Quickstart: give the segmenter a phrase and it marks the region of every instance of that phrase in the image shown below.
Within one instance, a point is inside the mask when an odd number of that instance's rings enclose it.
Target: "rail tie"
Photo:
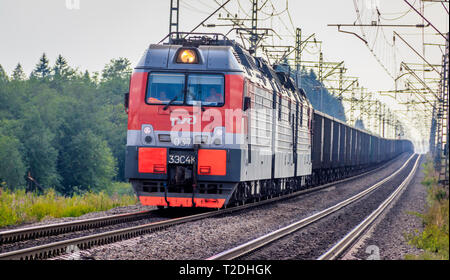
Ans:
[[[415,155],[413,154],[404,164],[404,165],[395,172],[389,176],[363,191],[341,202],[330,207],[280,229],[267,234],[243,244],[210,257],[206,260],[231,260],[247,254],[270,243],[290,234],[315,222],[331,214],[336,212],[342,208],[364,197],[378,188],[383,184],[393,178],[406,167]]]

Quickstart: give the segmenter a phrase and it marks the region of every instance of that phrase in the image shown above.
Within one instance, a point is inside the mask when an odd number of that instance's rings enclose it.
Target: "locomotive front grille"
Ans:
[[[225,190],[229,190],[221,183],[199,183],[197,188],[196,193],[201,194],[223,194]],[[137,190],[147,193],[164,193],[165,191],[164,185],[164,181],[142,181],[141,187]],[[168,193],[192,193],[193,189],[191,184],[186,184],[172,185],[168,184]]]

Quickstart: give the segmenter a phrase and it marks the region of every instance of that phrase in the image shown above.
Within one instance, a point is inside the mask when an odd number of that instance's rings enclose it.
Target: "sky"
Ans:
[[[10,75],[19,61],[28,75],[45,51],[52,65],[59,54],[66,58],[71,66],[76,67],[80,70],[99,71],[112,59],[120,57],[128,58],[134,66],[150,43],[157,43],[168,34],[169,26],[169,14],[170,0],[0,0],[0,64]],[[321,46],[325,61],[345,61],[345,65],[348,69],[347,75],[358,77],[361,85],[372,91],[389,90],[394,88],[394,82],[362,41],[355,36],[338,32],[337,28],[326,26],[330,24],[343,23],[354,23],[357,17],[353,0],[318,0],[314,1],[296,0],[271,0],[260,14],[261,26],[273,27],[282,35],[292,34],[294,27],[300,27],[305,37],[315,32],[316,39],[322,41]],[[410,10],[404,0],[355,0],[360,6],[363,20],[367,21],[376,11],[373,7],[378,8],[386,19],[402,18],[397,21],[383,21],[383,23],[411,24],[422,23],[421,19],[415,12]],[[181,31],[189,31],[225,0],[181,0],[180,23]],[[369,45],[375,47],[381,62],[387,62],[385,66],[388,70],[398,71],[400,61],[421,62],[418,58],[408,47],[397,40],[396,64],[391,67],[389,63],[393,54],[379,36],[374,42],[374,28],[367,28]],[[448,15],[440,3],[426,3],[426,14],[442,32],[448,32]],[[422,53],[422,48],[419,28],[397,28],[396,30]],[[238,13],[241,18],[250,12],[250,0],[233,0],[226,6],[230,11]],[[263,12],[268,12],[272,3],[280,13],[288,5],[291,21],[286,11],[272,21]],[[440,62],[441,51],[435,46],[426,47],[427,57],[434,62]],[[429,27],[425,29],[426,42],[436,43],[440,42],[433,29]],[[317,59],[318,52],[313,44],[309,50],[313,55],[305,52],[304,59]],[[282,40],[277,39],[280,44],[293,43],[293,36],[283,36]],[[387,41],[391,40],[393,29],[385,28],[385,35]],[[226,23],[217,19],[218,15],[212,17],[208,23]],[[344,30],[360,32],[359,28],[349,27]],[[217,31],[204,28],[197,31]],[[407,0],[418,5],[418,0]],[[225,16],[226,12],[220,11],[221,15]],[[218,31],[226,32],[224,27]]]
[[[69,9],[65,0],[0,0],[0,63],[10,74],[19,61],[28,74],[33,68],[44,51],[53,63],[58,54],[62,54],[71,64],[83,70],[98,71],[112,58],[126,57],[135,65],[149,43],[157,43],[168,33],[170,0],[71,0],[80,6]],[[306,36],[314,32],[317,38],[322,41],[322,49],[325,59],[331,61],[344,61],[349,70],[348,74],[360,77],[362,84],[372,90],[390,89],[393,85],[392,79],[384,72],[363,42],[354,36],[338,32],[336,27],[327,27],[331,23],[354,23],[356,15],[352,0],[332,0],[312,1],[290,0],[288,4],[294,25],[302,28],[302,33]],[[212,0],[181,0],[180,25],[186,32],[199,23],[210,11],[219,6]],[[380,10],[385,10],[393,13],[405,11],[408,7],[400,0],[373,0],[380,6]],[[286,0],[273,0],[274,5],[280,10],[285,8]],[[449,31],[443,16],[441,20],[435,20],[436,24],[443,26],[443,32]],[[283,34],[288,34],[282,23],[275,23],[275,27]],[[408,23],[420,23],[420,18],[411,12],[412,20]],[[247,1],[241,0],[243,8],[249,7]],[[229,5],[230,9],[234,8],[236,0],[232,0]],[[213,17],[210,22],[218,22],[217,17]]]

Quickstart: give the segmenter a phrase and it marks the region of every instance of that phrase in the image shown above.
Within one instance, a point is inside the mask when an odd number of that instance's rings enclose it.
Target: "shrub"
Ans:
[[[424,251],[425,252],[418,256],[408,255],[404,257],[407,259],[440,259],[449,260],[449,210],[448,187],[443,186],[438,184],[438,175],[435,169],[432,161],[429,156],[427,162],[423,165],[425,177],[422,183],[427,189],[427,198],[428,204],[426,212],[422,214],[415,214],[422,219],[424,226],[424,231],[406,235],[409,243]]]
[[[0,196],[0,226],[4,226],[18,224],[26,222],[33,222],[40,221],[47,218],[76,217],[83,215],[90,212],[99,211],[104,211],[115,207],[131,205],[135,204],[137,201],[134,195],[120,195],[116,194],[111,196],[103,192],[97,193],[89,192],[82,194],[77,194],[70,197],[59,196],[53,189],[47,189],[43,195],[39,195],[35,193],[27,193],[23,190],[19,190],[14,192],[9,190],[3,190]]]

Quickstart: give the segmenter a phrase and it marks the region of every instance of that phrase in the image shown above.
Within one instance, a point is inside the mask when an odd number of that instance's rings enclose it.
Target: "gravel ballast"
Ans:
[[[12,251],[56,242],[106,232],[148,224],[190,215],[201,213],[203,210],[195,209],[188,209],[174,208],[162,210],[158,210],[152,207],[151,210],[145,211],[147,215],[141,215],[137,217],[134,217],[134,220],[122,221],[117,221],[113,224],[104,225],[92,227],[90,228],[47,236],[43,236],[38,238],[28,239],[16,242],[1,244],[0,249],[0,253],[4,253]],[[100,218],[114,215],[135,213],[140,211],[126,212],[126,207],[121,207],[121,209],[116,209],[98,217],[95,217],[98,215],[88,215],[92,218]],[[119,212],[125,211],[123,214]]]
[[[162,231],[139,237],[126,241],[94,248],[81,252],[81,258],[92,259],[204,259],[225,250],[243,243],[296,221],[339,202],[357,193],[391,174],[405,162],[409,155],[403,155],[395,161],[389,164],[383,169],[369,176],[364,177],[323,190],[287,200],[243,211],[175,226]]]
[[[145,206],[138,204],[134,205],[116,207],[106,211],[91,212],[77,217],[52,218],[48,218],[38,222],[28,223],[23,223],[19,225],[13,225],[4,227],[0,227],[0,232],[3,231],[30,227],[68,222],[87,219],[123,214],[134,212],[138,212],[145,211],[154,210],[157,208],[153,206]]]
[[[422,165],[416,175],[407,188],[386,213],[381,217],[377,221],[359,241],[355,244],[354,248],[345,254],[343,259],[371,259],[394,260],[404,259],[406,254],[417,255],[424,252],[407,243],[406,235],[414,233],[417,229],[419,232],[423,230],[423,224],[421,219],[413,213],[424,213],[426,206],[426,199],[427,195],[425,186],[420,184],[424,177]]]
[[[259,260],[278,259],[276,260],[301,259],[316,259],[329,249],[369,215],[397,188],[410,172],[415,162],[415,158],[409,162],[407,167],[403,170],[397,176],[385,183],[376,190],[359,200],[345,207],[341,210],[322,219],[303,229],[301,229],[280,240],[275,242],[248,256],[244,256],[243,259]]]

